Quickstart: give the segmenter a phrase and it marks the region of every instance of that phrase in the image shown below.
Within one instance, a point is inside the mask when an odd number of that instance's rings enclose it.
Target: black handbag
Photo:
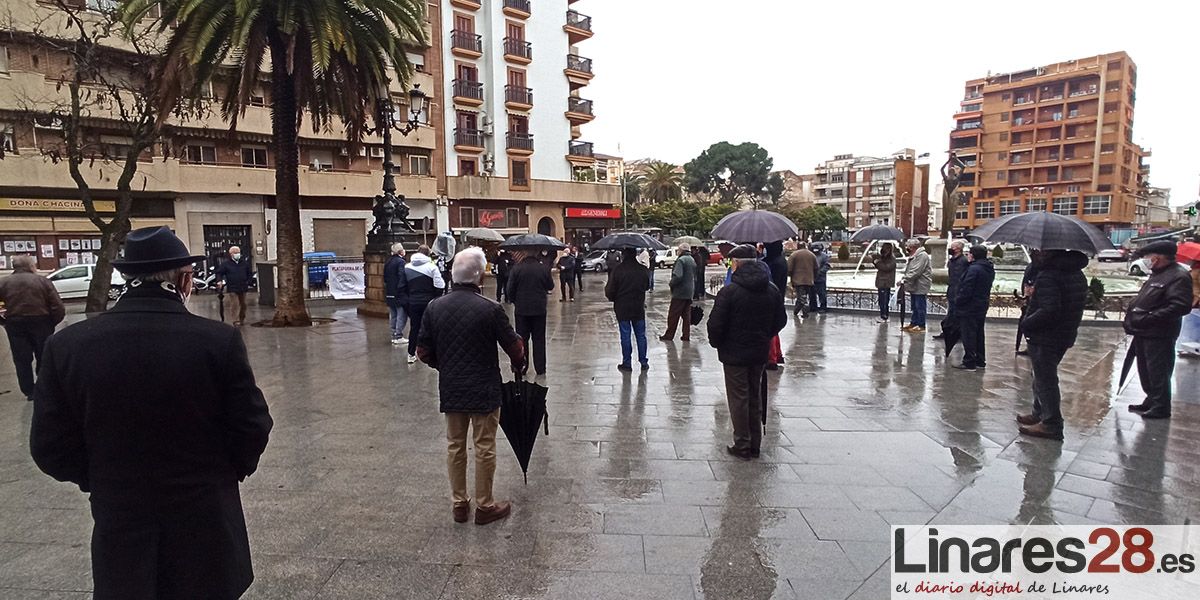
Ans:
[[[699,324],[702,320],[704,315],[704,311],[702,307],[695,305],[691,307],[690,323],[694,326]]]

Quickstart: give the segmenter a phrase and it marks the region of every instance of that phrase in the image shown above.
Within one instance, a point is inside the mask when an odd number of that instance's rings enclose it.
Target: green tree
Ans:
[[[682,198],[682,175],[676,171],[677,166],[672,164],[660,161],[656,161],[647,165],[641,175],[642,179],[642,192],[646,199],[655,202],[664,202],[672,200],[678,200]]]
[[[736,206],[729,204],[716,203],[699,208],[699,217],[697,225],[699,237],[707,238],[717,223],[725,216],[737,210]]]
[[[684,185],[689,193],[716,196],[720,202],[740,206],[745,200],[756,206],[770,199],[773,193],[770,187],[773,161],[766,150],[756,144],[748,142],[736,145],[724,141],[711,146],[694,159],[685,165]],[[783,193],[782,178],[774,185],[778,191],[775,200]]]
[[[642,198],[642,185],[643,179],[640,174],[626,172],[622,179],[622,184],[624,188],[625,200],[629,206],[634,206],[641,202]]]
[[[232,67],[221,111],[235,128],[257,83],[269,83],[271,94],[272,141],[275,158],[279,295],[273,321],[276,326],[303,326],[312,323],[304,303],[302,245],[299,209],[299,131],[304,113],[308,114],[315,132],[341,121],[351,141],[360,141],[377,101],[385,94],[391,80],[406,88],[414,71],[405,54],[405,44],[425,44],[425,1],[415,0],[126,0],[121,13],[128,26],[138,22],[157,6],[161,8],[161,31],[169,34],[164,68],[157,78],[160,106],[168,106],[180,97],[201,99],[200,91],[220,70]]]
[[[844,216],[836,208],[826,205],[814,205],[786,215],[796,224],[798,229],[808,232],[845,229],[846,223]]]

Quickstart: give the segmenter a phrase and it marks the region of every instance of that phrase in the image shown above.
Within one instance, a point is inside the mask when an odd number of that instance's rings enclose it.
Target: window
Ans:
[[[973,112],[981,110],[983,104],[977,103],[963,105],[962,112]]]
[[[509,21],[506,26],[506,36],[514,40],[524,41],[525,37],[524,35],[525,31],[523,25]]]
[[[11,125],[6,123],[0,123],[0,149],[2,149],[3,153],[15,153],[15,142],[14,133]]]
[[[1059,197],[1054,199],[1053,208],[1052,213],[1071,216],[1076,214],[1078,207],[1078,199],[1075,197]]]
[[[460,207],[459,211],[460,215],[459,214],[460,227],[476,227],[475,209],[472,207]]]
[[[1118,111],[1119,107],[1119,102],[1106,102],[1104,105],[1104,113],[1113,113]]]
[[[1070,193],[1077,193],[1081,191],[1081,186],[1077,184],[1073,184],[1075,185],[1068,185],[1067,188],[1067,192]]]
[[[507,227],[512,228],[516,228],[520,227],[520,210],[515,208],[508,208],[506,211],[506,215]]]
[[[1116,148],[1116,144],[1112,143],[1105,143],[1107,144],[1102,144],[1101,149],[1101,154],[1110,154],[1114,153]]]
[[[9,57],[8,50],[7,46],[0,46],[0,74],[9,74]]]
[[[1109,184],[1103,184],[1097,186],[1097,191],[1108,192],[1112,190],[1112,186]]]
[[[1000,117],[1000,121],[1005,122],[1009,121],[1010,116],[1010,112],[1002,112]]]
[[[185,154],[186,162],[197,164],[216,164],[215,146],[194,144],[185,146]]]
[[[1007,180],[1007,172],[1005,171],[997,171],[996,174],[996,180],[1002,182]]]
[[[454,16],[454,27],[457,31],[474,34],[474,19],[467,15],[456,13]]]
[[[997,155],[997,159],[1002,161],[1007,159],[1008,153],[1005,151],[999,151]]]
[[[995,204],[992,202],[980,202],[975,205],[975,218],[993,218],[995,215]]]
[[[864,187],[862,186],[856,186],[856,197],[860,198],[864,197]]]
[[[267,106],[265,96],[261,90],[255,90],[250,93],[248,103],[250,106],[263,107]]]
[[[513,160],[511,163],[510,174],[511,172],[511,187],[528,188],[530,184],[529,177],[529,162],[526,160]]]
[[[1088,215],[1095,215],[1106,214],[1110,213],[1111,196],[1105,195],[1089,195],[1084,198],[1083,214]]]
[[[1112,174],[1114,171],[1114,165],[1110,164],[1102,164],[1099,169],[1099,174]]]
[[[1044,212],[1047,206],[1047,202],[1044,198],[1040,199],[1034,199],[1032,198],[1027,200],[1026,205],[1026,212]]]
[[[107,13],[112,12],[117,8],[118,0],[87,0],[86,7],[90,11]]]
[[[1020,200],[1002,200],[1000,203],[1000,216],[1005,216],[1020,213]]]
[[[1001,132],[999,135],[999,140],[1002,141],[1007,141],[1009,138],[1009,133],[1007,132]]]
[[[1074,179],[1074,169],[1071,167],[1063,167],[1061,173],[1061,180],[1069,180]]]
[[[243,146],[241,149],[241,155],[242,165],[246,167],[267,167],[267,151],[265,147]]]
[[[955,220],[967,220],[969,217],[969,213],[967,207],[959,207],[955,213]]]
[[[1003,93],[1001,97],[1002,102],[1003,101],[1007,101],[1010,99],[1011,95],[1008,93]]]
[[[431,174],[430,167],[430,157],[426,155],[410,155],[409,158],[410,170],[410,174],[413,175],[427,176]]]
[[[464,64],[457,64],[456,69],[457,79],[472,82],[478,82],[478,69],[472,65]]]
[[[469,176],[473,176],[477,175],[478,163],[476,159],[472,158],[464,158],[459,160],[459,175]]]
[[[833,183],[844,183],[845,179],[845,173],[836,173],[831,176],[830,181]]]

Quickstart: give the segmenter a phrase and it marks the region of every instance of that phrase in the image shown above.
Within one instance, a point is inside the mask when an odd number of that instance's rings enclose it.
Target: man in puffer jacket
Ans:
[[[972,371],[986,366],[985,342],[984,328],[986,315],[990,304],[992,287],[995,276],[994,265],[987,257],[989,252],[985,246],[977,245],[970,249],[967,267],[958,286],[953,300],[955,313],[958,320],[964,351],[962,363],[954,368]]]
[[[1034,283],[1034,291],[1027,305],[1022,330],[1026,338],[1034,377],[1033,387],[1034,397],[1032,414],[1017,416],[1020,433],[1029,436],[1061,440],[1063,427],[1058,372],[1058,368],[1068,349],[1074,345],[1088,296],[1088,282],[1083,270],[1088,264],[1088,257],[1077,251],[1052,250],[1044,253],[1039,262],[1042,266]]]
[[[1162,241],[1149,244],[1137,252],[1136,257],[1146,257],[1150,260],[1151,274],[1127,310],[1123,325],[1126,333],[1133,336],[1131,352],[1135,352],[1139,378],[1147,399],[1139,404],[1130,406],[1129,410],[1147,419],[1169,418],[1171,414],[1171,385],[1176,356],[1174,347],[1181,330],[1182,317],[1190,312],[1192,301],[1191,280],[1187,271],[1176,262],[1177,245],[1173,242]]]
[[[707,325],[709,342],[718,352],[718,357],[723,367],[730,413],[735,440],[733,445],[727,447],[727,453],[744,460],[759,457],[762,434],[763,399],[761,386],[772,340],[786,325],[787,315],[781,291],[771,282],[769,269],[758,260],[754,246],[742,245],[732,249],[733,271],[730,284],[722,288],[715,299]]]
[[[421,245],[405,267],[406,284],[408,293],[407,313],[410,320],[410,331],[407,363],[412,364],[416,362],[417,341],[426,307],[435,298],[442,295],[446,285],[441,273],[430,257],[428,246]]]

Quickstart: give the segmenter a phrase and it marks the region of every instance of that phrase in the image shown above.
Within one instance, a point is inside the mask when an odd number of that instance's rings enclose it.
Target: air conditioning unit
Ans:
[[[384,149],[381,147],[372,147],[370,151],[370,156],[373,158],[384,158]]]

